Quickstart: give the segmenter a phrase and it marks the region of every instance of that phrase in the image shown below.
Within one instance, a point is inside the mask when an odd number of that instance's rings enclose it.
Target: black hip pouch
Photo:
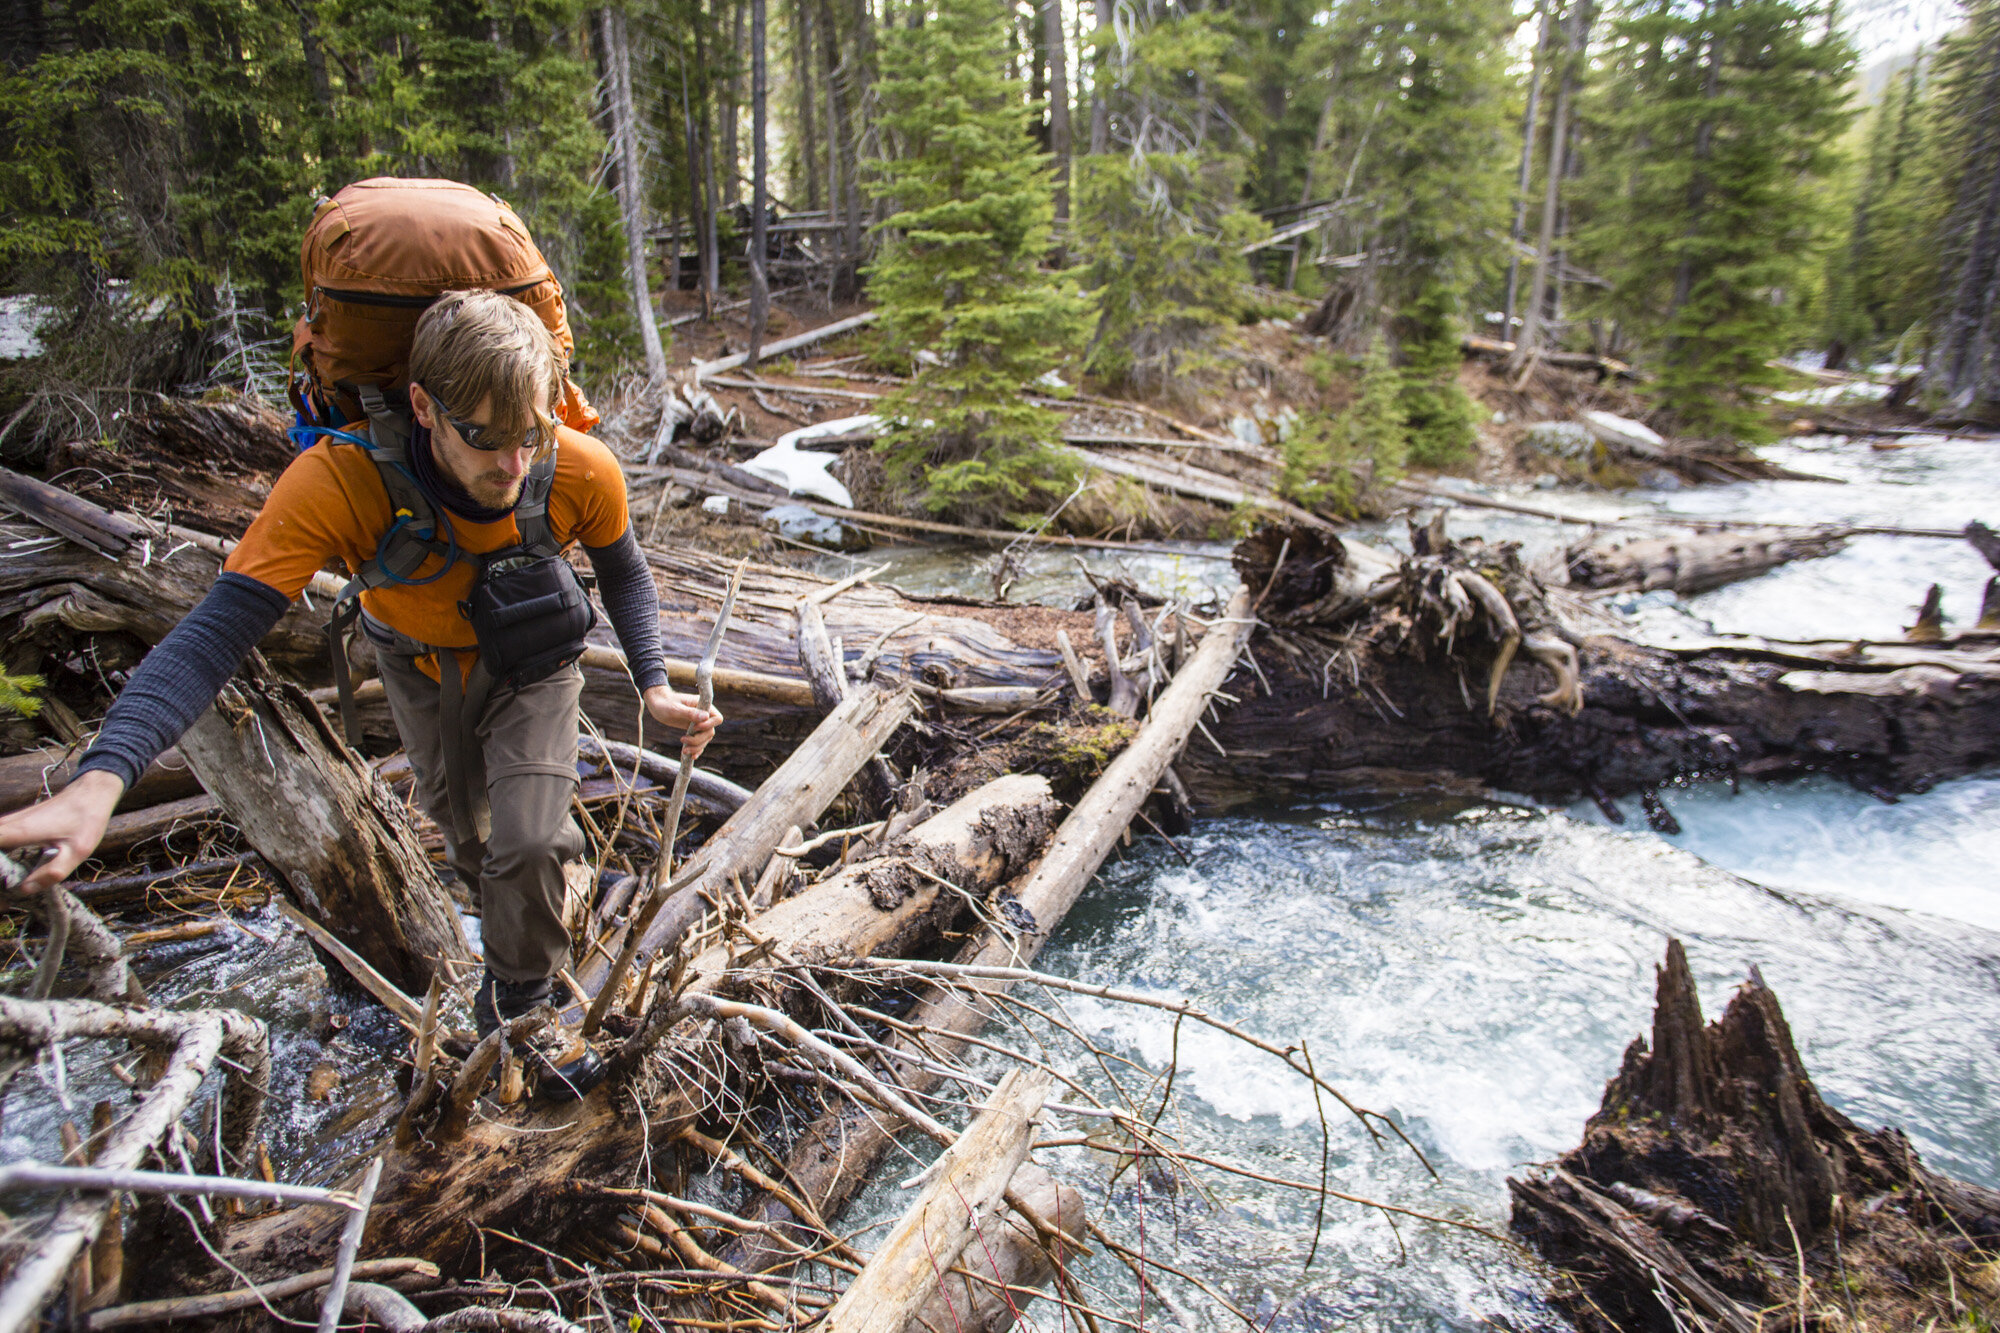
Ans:
[[[515,547],[482,558],[482,571],[463,610],[473,626],[483,666],[498,686],[518,688],[545,678],[580,659],[585,647],[585,637],[597,622],[596,612],[574,569],[561,555],[537,556]]]

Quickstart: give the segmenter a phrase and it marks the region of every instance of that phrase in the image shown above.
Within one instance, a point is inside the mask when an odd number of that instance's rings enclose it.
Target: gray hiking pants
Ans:
[[[569,961],[569,937],[562,918],[565,896],[564,862],[583,856],[587,843],[569,811],[575,790],[581,673],[574,665],[515,692],[495,689],[465,737],[484,762],[484,799],[490,816],[476,833],[455,829],[450,792],[452,758],[440,687],[405,656],[382,651],[377,660],[392,716],[411,763],[419,806],[447,832],[449,861],[467,886],[476,886],[486,965],[502,981],[532,982],[551,977]]]

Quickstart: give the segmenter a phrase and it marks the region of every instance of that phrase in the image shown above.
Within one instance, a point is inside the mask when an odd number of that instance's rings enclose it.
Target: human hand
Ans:
[[[31,872],[14,893],[24,896],[36,894],[63,880],[94,851],[102,839],[111,816],[125,789],[122,779],[104,770],[92,770],[77,777],[54,797],[0,817],[0,851],[35,846],[48,848],[53,853],[27,867]]]
[[[695,697],[678,694],[666,686],[655,686],[645,692],[645,701],[649,714],[664,725],[682,729],[685,733],[680,744],[684,761],[692,762],[698,758],[712,738],[715,727],[724,720],[720,712],[712,707],[704,712]]]

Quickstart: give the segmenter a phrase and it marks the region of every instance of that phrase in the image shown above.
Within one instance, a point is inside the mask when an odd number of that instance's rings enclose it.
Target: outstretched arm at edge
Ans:
[[[108,712],[98,736],[84,756],[71,783],[51,799],[0,819],[0,849],[38,844],[53,847],[55,854],[37,866],[22,890],[31,893],[63,879],[96,848],[118,800],[154,758],[175,742],[202,711],[210,705],[247,653],[276,625],[290,603],[278,589],[238,573],[224,573],[209,593],[139,664]]]

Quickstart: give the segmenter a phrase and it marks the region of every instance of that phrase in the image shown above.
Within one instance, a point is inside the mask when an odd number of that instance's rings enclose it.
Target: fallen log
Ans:
[[[1187,744],[1202,714],[1231,671],[1253,625],[1247,593],[1239,592],[1188,662],[1156,700],[1147,722],[1064,820],[1032,874],[1017,888],[1003,928],[984,931],[959,953],[958,962],[1025,967],[1060,922],[1167,769]],[[785,1179],[816,1216],[835,1217],[865,1181],[890,1142],[890,1127],[864,1110],[846,1105],[822,1115],[797,1142],[788,1158]],[[907,1021],[942,1034],[930,1040],[930,1051],[952,1051],[951,1033],[975,1034],[992,1017],[986,1008],[945,993],[920,1002]],[[744,1237],[728,1256],[737,1267],[757,1271],[790,1261],[784,1248],[760,1233]],[[767,1195],[745,1214],[760,1223],[778,1228],[800,1220],[786,1199]],[[941,1077],[925,1066],[905,1073],[904,1086],[921,1093],[935,1087]],[[976,989],[1005,990],[1007,982],[979,983]]]
[[[1011,1070],[971,1124],[930,1168],[928,1183],[833,1307],[824,1316],[819,1326],[831,1333],[901,1333],[938,1290],[943,1271],[956,1263],[976,1233],[991,1232],[1006,1207],[1003,1197],[1019,1167],[1026,1162],[1036,1122],[1054,1079],[1046,1071]]]
[[[1669,590],[1686,596],[1758,576],[1792,561],[1821,558],[1845,547],[1844,537],[1835,531],[1800,533],[1785,529],[1755,529],[1666,536],[1623,537],[1601,536],[1571,545],[1564,554],[1571,585],[1596,590]]]
[[[1507,1182],[1514,1199],[1513,1228],[1559,1267],[1554,1299],[1584,1333],[1606,1333],[1698,1318],[1703,1326],[1743,1333],[1766,1327],[1758,1312],[1782,1311],[1801,1328],[1916,1328],[1960,1322],[1969,1308],[1987,1320],[2000,1313],[2000,1301],[1979,1275],[2000,1251],[2000,1193],[1931,1172],[1897,1130],[1864,1131],[1822,1100],[1800,1059],[1779,1003],[1754,968],[1719,1021],[1704,1026],[1685,951],[1671,940],[1658,981],[1652,1040],[1635,1039],[1585,1130],[1584,1141],[1550,1169]]]
[[[67,749],[40,749],[0,758],[0,813],[5,813],[47,798],[63,789],[73,777],[80,753]],[[169,749],[152,762],[134,785],[122,794],[117,810],[127,812],[200,794],[202,790],[198,777],[185,764],[176,749]]]
[[[1019,1321],[1033,1298],[1026,1293],[1046,1286],[1079,1250],[1066,1240],[1050,1240],[1031,1225],[1020,1211],[1009,1208],[979,1234],[979,1242],[963,1251],[958,1268],[943,1273],[936,1289],[905,1325],[906,1333],[1001,1333]],[[1086,1213],[1082,1195],[1029,1161],[1017,1169],[1006,1195],[1010,1203],[1017,1198],[1038,1217],[1071,1238],[1085,1231]]]
[[[753,884],[789,829],[813,824],[846,785],[914,711],[914,701],[907,691],[886,691],[870,688],[856,691],[836,707],[742,807],[698,849],[692,860],[701,873],[662,902],[632,947],[640,962],[677,942],[712,903],[730,892],[732,881]],[[612,957],[627,944],[622,938],[591,956],[578,975],[587,992],[595,995],[610,974]]]
[[[1442,785],[1472,777],[1501,788],[1557,797],[1641,792],[1681,778],[1833,773],[1871,791],[1906,792],[2000,762],[2000,650],[1980,640],[1951,650],[1842,644],[1773,646],[1757,639],[1692,638],[1649,644],[1604,633],[1601,624],[1570,623],[1564,604],[1529,576],[1511,547],[1447,542],[1440,565],[1406,561],[1371,580],[1358,568],[1364,547],[1296,530],[1261,533],[1238,547],[1237,568],[1247,587],[1274,583],[1260,613],[1268,627],[1253,646],[1271,689],[1244,695],[1216,731],[1229,753],[1198,743],[1178,770],[1198,797],[1219,805],[1280,791],[1371,788],[1387,773],[1430,774]],[[1488,679],[1502,643],[1481,624],[1457,621],[1455,638],[1440,635],[1451,606],[1439,579],[1450,571],[1493,580],[1516,613],[1526,646],[1538,640],[1550,669],[1563,672],[1562,648],[1573,653],[1578,711],[1542,701],[1541,680],[1518,664],[1504,674],[1491,717],[1473,682]],[[1285,564],[1272,579],[1281,536],[1291,543]]]
[[[878,953],[900,957],[935,938],[939,908],[959,909],[963,897],[982,898],[1035,864],[1047,844],[1056,809],[1046,778],[1008,773],[966,794],[869,858],[845,868],[762,912],[739,938],[716,943],[689,964],[686,993],[710,989],[725,972],[746,966],[742,954],[761,954],[782,963],[842,962]]]
[[[870,311],[834,322],[795,336],[767,344],[760,350],[760,357],[782,356],[868,325],[877,318],[877,312]],[[692,382],[698,385],[710,376],[747,365],[750,359],[748,353],[737,353],[711,361],[695,363],[692,373]]]

